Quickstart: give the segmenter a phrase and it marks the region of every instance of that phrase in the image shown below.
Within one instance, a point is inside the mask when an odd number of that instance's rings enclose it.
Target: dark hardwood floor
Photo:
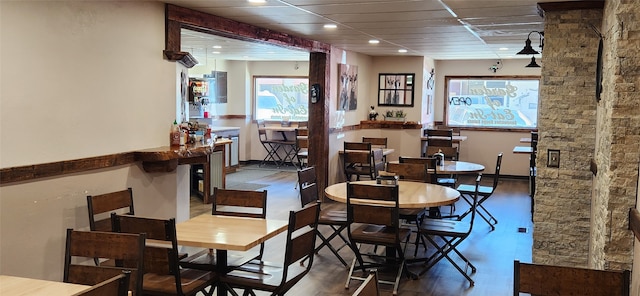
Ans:
[[[513,260],[517,259],[526,262],[531,262],[532,236],[532,226],[530,210],[530,199],[527,189],[528,184],[526,180],[501,178],[497,192],[484,204],[499,221],[494,232],[483,219],[477,219],[471,236],[464,241],[458,248],[478,269],[471,277],[475,280],[475,286],[471,287],[466,279],[447,261],[443,259],[416,281],[403,276],[399,288],[399,295],[493,295],[512,295],[513,275]],[[301,207],[296,186],[297,176],[294,169],[279,170],[254,166],[243,166],[235,173],[227,175],[227,187],[241,189],[259,190],[266,189],[268,193],[267,217],[287,219],[289,211]],[[349,289],[345,289],[346,277],[348,271],[328,249],[324,247],[314,259],[313,266],[309,274],[286,295],[324,296],[331,295],[351,295],[360,283],[352,280]],[[267,241],[265,259],[279,263],[283,257],[284,234]],[[211,205],[203,205],[201,200],[194,197],[191,203],[191,216],[211,212]],[[350,263],[354,257],[350,248],[343,248],[339,253]],[[391,295],[392,286],[382,284],[382,295]],[[457,203],[456,212],[461,212],[468,208],[462,200]],[[417,272],[422,268],[422,264],[411,264],[408,269]],[[408,245],[406,252],[410,258],[413,254],[414,245]],[[485,176],[483,183],[492,181],[492,176]],[[470,183],[474,180],[469,177],[461,179]]]

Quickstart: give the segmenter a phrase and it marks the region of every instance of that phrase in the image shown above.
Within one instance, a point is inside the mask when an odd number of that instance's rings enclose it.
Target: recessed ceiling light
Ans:
[[[220,54],[220,52],[218,51],[214,51],[211,53],[216,54]]]
[[[335,24],[325,24],[323,27],[327,29],[333,29],[337,28],[337,25]]]
[[[398,52],[401,53],[405,53],[408,51],[405,49],[399,49]]]
[[[248,0],[249,3],[266,3],[266,0]]]
[[[223,47],[219,45],[214,45],[213,48],[217,49],[221,49]]]
[[[506,51],[510,49],[506,47],[502,47],[500,48],[499,49],[499,50],[504,51]]]
[[[371,44],[376,44],[380,43],[380,41],[375,39],[372,39],[367,42]]]

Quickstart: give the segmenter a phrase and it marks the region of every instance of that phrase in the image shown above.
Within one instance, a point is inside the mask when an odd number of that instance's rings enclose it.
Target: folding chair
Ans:
[[[125,270],[131,272],[131,280],[126,288],[136,295],[142,295],[144,263],[143,257],[146,237],[144,233],[129,234],[95,231],[78,231],[71,229],[67,229],[66,240],[63,281],[68,283],[83,284],[92,286],[119,275]],[[115,266],[89,265],[84,262],[94,258],[110,260],[115,262]]]
[[[447,180],[441,183],[439,181],[447,178],[441,178],[437,173],[436,163],[436,159],[432,157],[407,157],[399,156],[399,163],[413,163],[422,164],[427,166],[428,179],[427,182],[430,183],[450,187]],[[459,217],[452,214],[455,208],[455,204],[451,204],[449,216],[444,216],[442,215],[439,207],[433,207],[429,209],[429,216],[437,218],[448,218]]]
[[[372,144],[363,142],[344,142],[343,161],[344,166],[343,166],[345,175],[348,181],[351,181],[351,176],[356,175],[358,180],[360,180],[360,176],[366,176],[375,181],[378,172],[384,168],[384,157],[382,149],[372,149]]]
[[[259,166],[263,166],[265,163],[272,162],[278,167],[279,167],[283,164],[283,160],[278,153],[278,148],[279,150],[282,141],[268,139],[267,130],[264,129],[266,125],[265,126],[264,120],[257,120],[257,125],[260,143],[261,143],[267,153],[268,154],[264,157]]]
[[[453,129],[425,129],[423,134],[427,139],[427,146],[453,147]]]
[[[118,215],[114,213],[111,217],[114,230],[121,233],[146,233],[148,239],[153,240],[153,244],[146,244],[144,251],[144,281],[142,285],[142,292],[146,295],[163,295],[194,296],[201,292],[205,295],[212,295],[216,274],[209,271],[181,268],[178,263],[178,249],[175,219],[158,219],[124,215]],[[206,287],[211,287],[207,292]]]
[[[379,280],[380,283],[393,285],[393,294],[397,296],[399,282],[406,264],[402,244],[408,242],[411,230],[400,226],[399,217],[399,192],[398,185],[359,184],[347,183],[347,212],[349,224],[348,233],[351,247],[355,255],[350,268],[345,286],[347,290],[352,279],[364,281],[366,277],[354,275],[355,264],[364,274],[368,268],[376,268],[384,266],[397,266],[398,270],[394,281]],[[369,258],[378,260],[365,261],[360,251],[361,244],[386,246],[386,255],[367,254]]]
[[[302,168],[307,166],[309,144],[308,143],[308,129],[295,129],[296,149],[296,156],[299,168],[303,169]]]
[[[498,154],[496,163],[496,167],[493,180],[493,186],[480,186],[478,189],[478,193],[481,198],[478,202],[478,214],[482,219],[488,223],[492,230],[495,230],[495,226],[498,222],[496,218],[486,209],[483,204],[495,191],[497,187],[499,181],[501,162],[503,154],[502,152]],[[475,192],[473,185],[467,184],[460,184],[457,188],[463,198],[467,203],[471,204],[471,197]],[[458,217],[458,220],[461,220],[473,211],[470,209]],[[482,210],[483,212],[479,211]]]
[[[221,215],[234,216],[266,219],[267,190],[257,191],[224,189],[215,187],[213,192],[212,215]],[[209,249],[203,249],[180,261],[181,266],[187,268],[212,271],[216,271],[216,251]],[[254,249],[247,252],[229,252],[227,260],[227,266],[238,266],[248,261],[262,258],[264,251],[264,243],[261,243],[257,255]]]
[[[317,234],[322,242],[315,250],[317,254],[322,247],[327,247],[339,260],[345,267],[349,267],[347,263],[338,252],[345,246],[348,246],[349,240],[342,235],[342,231],[347,228],[348,224],[346,211],[342,210],[330,210],[322,209],[322,204],[318,220],[318,226],[324,225],[330,227],[332,231],[329,236],[326,236],[321,233],[319,228]],[[298,181],[300,188],[301,207],[304,207],[308,205],[319,201],[317,183],[317,179],[315,167],[311,166],[298,171]],[[331,243],[332,239],[338,237],[342,240],[343,244],[336,249]]]
[[[125,213],[130,215],[134,215],[134,208],[132,192],[132,188],[127,188],[129,189],[104,194],[87,196],[87,202],[90,230],[95,231],[102,231],[111,232],[112,229],[110,217],[110,212]],[[97,265],[101,264],[96,257],[93,262]],[[105,264],[113,264],[109,262]]]
[[[290,211],[289,216],[288,230],[286,236],[286,243],[284,251],[284,259],[282,264],[271,263],[264,261],[251,261],[236,268],[224,275],[220,275],[220,281],[232,295],[239,296],[233,288],[245,289],[243,295],[255,295],[254,290],[266,291],[274,295],[283,295],[304,277],[312,267],[317,225],[320,206],[316,203],[296,211]],[[306,266],[299,263],[306,259],[310,260]]]
[[[386,171],[389,173],[394,173],[401,180],[418,182],[431,183],[432,178],[433,178],[429,172],[428,164],[424,163],[413,163],[402,162],[398,163],[388,163]],[[427,213],[427,209],[424,208],[420,209],[399,209],[399,218],[406,221],[411,224],[416,225],[424,218]],[[416,257],[420,241],[420,235],[416,235],[414,256]],[[426,250],[426,243],[425,248]]]
[[[94,285],[88,290],[83,291],[72,295],[73,296],[127,296],[129,291],[130,271],[123,270],[121,274]]]
[[[472,274],[476,272],[476,267],[463,255],[456,248],[471,234],[476,213],[476,207],[478,204],[478,190],[482,175],[478,174],[475,183],[475,191],[472,196],[471,213],[471,221],[467,222],[439,219],[424,219],[419,226],[419,233],[432,245],[436,248],[436,252],[426,259],[426,267],[418,275],[422,275],[442,259],[445,258],[469,281],[472,287],[475,283],[470,277],[450,256],[451,252],[456,253],[471,269]]]
[[[379,296],[378,278],[376,269],[371,269],[369,276],[365,280],[351,296]]]

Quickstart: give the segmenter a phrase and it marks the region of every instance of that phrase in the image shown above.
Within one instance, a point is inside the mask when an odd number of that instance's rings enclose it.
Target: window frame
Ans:
[[[509,131],[510,130],[518,131],[537,130],[538,128],[538,122],[540,99],[540,76],[522,75],[524,76],[452,76],[444,76],[444,97],[443,102],[444,106],[443,111],[443,125],[469,130]],[[536,110],[536,118],[531,119],[535,121],[535,126],[531,127],[527,126],[526,127],[508,126],[478,126],[474,125],[452,124],[450,122],[450,106],[449,89],[451,80],[538,80],[538,94]]]

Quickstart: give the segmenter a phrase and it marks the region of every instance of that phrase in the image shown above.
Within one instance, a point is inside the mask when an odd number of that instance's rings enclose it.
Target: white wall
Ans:
[[[159,2],[62,2],[0,1],[0,167],[4,168],[97,156],[168,145],[168,129],[178,113],[176,98],[179,92],[179,75],[183,67],[163,59],[164,39],[164,4]],[[62,280],[65,228],[88,228],[86,196],[133,187],[136,214],[183,219],[184,204],[188,213],[188,177],[186,165],[171,173],[147,174],[136,164],[101,170],[0,186],[0,274],[14,275],[56,280]]]

